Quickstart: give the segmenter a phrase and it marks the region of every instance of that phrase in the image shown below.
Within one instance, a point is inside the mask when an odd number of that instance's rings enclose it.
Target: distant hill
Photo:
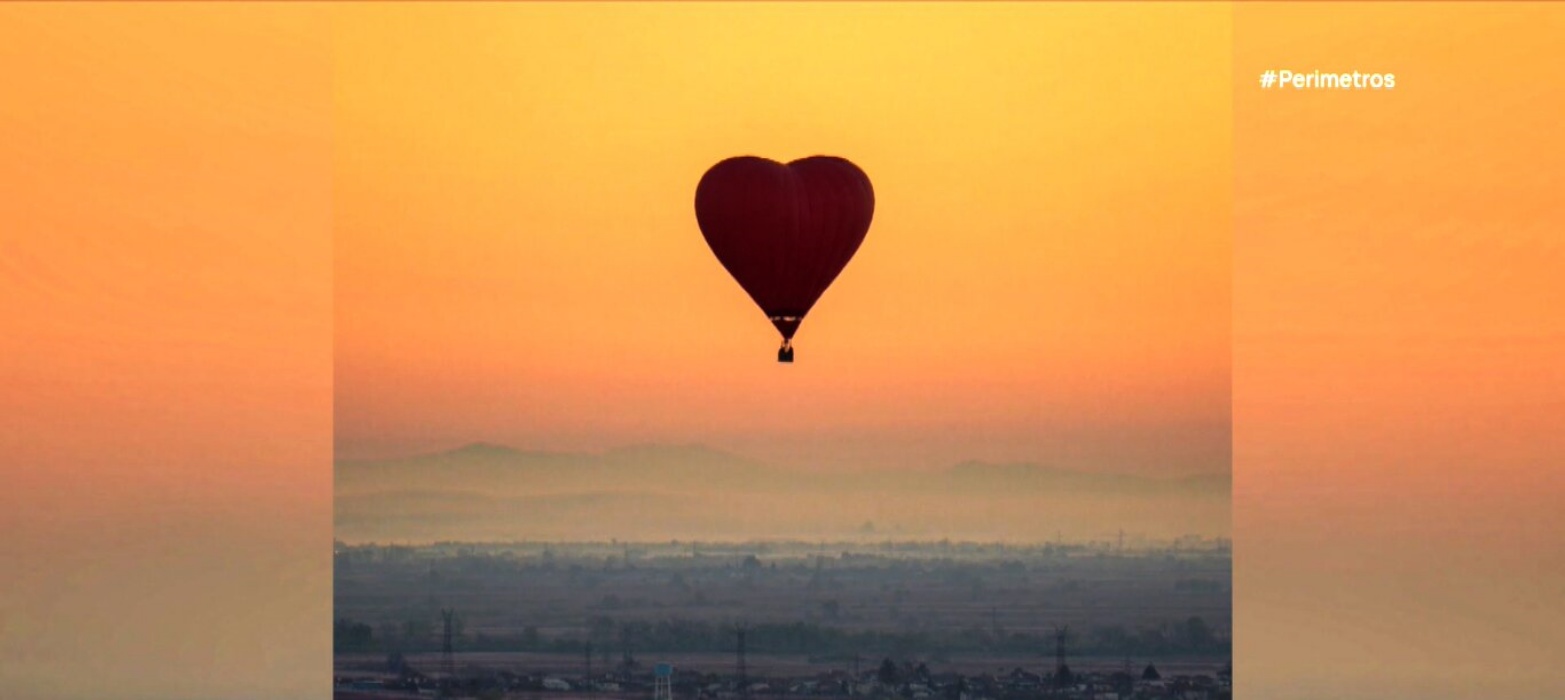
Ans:
[[[335,473],[337,537],[346,541],[611,537],[627,539],[693,538],[824,537],[864,532],[865,522],[880,524],[879,536],[895,533],[910,537],[966,536],[1017,539],[1051,538],[1059,533],[1103,533],[1121,528],[1149,533],[1227,535],[1231,481],[1226,474],[1173,479],[1076,471],[1038,465],[967,462],[935,472],[801,473],[699,445],[629,447],[596,454],[538,452],[480,443],[449,451],[398,459],[338,462]]]

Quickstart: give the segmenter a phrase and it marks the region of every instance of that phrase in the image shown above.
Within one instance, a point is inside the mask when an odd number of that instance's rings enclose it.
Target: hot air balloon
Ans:
[[[874,194],[868,177],[853,163],[839,157],[815,156],[784,164],[758,157],[743,156],[726,159],[709,168],[698,184],[695,197],[695,213],[700,230],[717,259],[770,320],[782,336],[778,362],[793,362],[792,340],[803,319],[857,251],[868,230],[874,210]]]

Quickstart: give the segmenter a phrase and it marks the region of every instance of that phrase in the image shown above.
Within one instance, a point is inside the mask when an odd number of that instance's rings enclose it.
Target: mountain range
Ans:
[[[1081,471],[1027,463],[1000,464],[970,461],[935,471],[811,472],[785,468],[699,445],[647,445],[594,453],[528,451],[479,442],[446,452],[384,460],[338,461],[335,472],[336,536],[345,541],[529,540],[547,539],[714,540],[796,537],[980,538],[1019,541],[1099,535],[1121,529],[1157,536],[1227,535],[1231,481],[1227,473],[1175,478]]]

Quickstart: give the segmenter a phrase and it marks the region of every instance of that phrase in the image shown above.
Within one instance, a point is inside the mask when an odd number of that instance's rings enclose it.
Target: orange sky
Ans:
[[[599,449],[640,442],[701,442],[783,462],[820,466],[943,466],[967,458],[1033,460],[1075,467],[1170,473],[1227,471],[1231,212],[1229,14],[1226,6],[1016,5],[482,5],[455,7],[393,5],[344,8],[336,18],[336,409],[338,455],[359,456],[448,447],[479,439],[532,448]],[[784,160],[819,153],[847,156],[871,175],[878,211],[864,246],[803,325],[794,366],[775,363],[776,333],[706,248],[693,217],[693,190],[704,169],[726,156],[749,153]]]
[[[776,112],[697,122],[713,149],[618,190],[648,203],[621,247],[603,251],[624,274],[593,281],[604,296],[674,278],[690,285],[662,336],[650,318],[605,305],[603,313],[648,338],[631,364],[598,324],[553,326],[593,368],[572,371],[541,331],[488,319],[529,319],[592,295],[544,293],[570,275],[543,264],[515,276],[448,274],[464,256],[572,263],[589,247],[540,249],[531,238],[499,238],[531,220],[563,229],[576,218],[623,222],[563,197],[523,199],[525,182],[583,176],[554,166],[519,176],[510,160],[583,140],[478,138],[553,115],[449,79],[456,61],[497,70],[521,45],[452,39],[518,29],[503,22],[407,21],[400,50],[368,21],[425,10],[292,4],[0,4],[0,560],[0,685],[18,697],[325,697],[329,675],[333,335],[337,345],[337,402],[353,449],[390,448],[388,433],[432,425],[408,405],[467,407],[479,395],[488,406],[420,439],[439,443],[490,415],[533,421],[547,409],[585,445],[608,434],[564,388],[523,402],[531,387],[610,387],[644,404],[674,377],[696,378],[731,402],[784,380],[837,393],[821,414],[886,420],[890,410],[855,396],[890,395],[911,424],[960,416],[925,398],[948,387],[1000,397],[1079,397],[1090,380],[1114,381],[1117,416],[1156,397],[1151,369],[1110,374],[1111,360],[1151,356],[1151,316],[1123,333],[1089,313],[1018,343],[959,344],[1014,312],[964,301],[1025,285],[1043,314],[1117,308],[1108,321],[1199,284],[1136,287],[1219,264],[1210,294],[1232,301],[1236,664],[1241,698],[1565,697],[1561,605],[1565,436],[1560,189],[1565,153],[1556,118],[1565,108],[1545,68],[1563,63],[1559,3],[1004,6],[994,11],[1051,18],[1030,25],[1002,22],[945,42],[876,59],[934,72],[948,57],[1012,49],[1062,70],[1026,73],[1006,59],[930,85],[969,89],[1017,132],[1026,106],[1056,106],[1069,131],[1028,130],[1036,170],[1051,179],[1037,216],[1074,225],[969,229],[947,236],[956,200],[983,200],[996,218],[1026,193],[982,184],[951,138],[918,139],[925,167],[898,166],[895,119],[935,99],[909,87],[870,125],[810,119],[810,143],[766,142],[775,157],[840,148],[870,169],[885,203],[864,249],[801,332],[798,365],[775,367],[771,331],[701,248],[685,203],[699,171]],[[470,319],[411,294],[409,253],[376,246],[371,224],[395,226],[406,246],[442,250],[417,222],[493,225],[490,245],[450,245],[436,279],[497,293],[465,296]],[[1396,95],[1261,94],[1254,84],[1260,69],[1352,61],[1398,71]],[[1099,277],[1105,261],[1122,259],[1102,232],[1151,217],[1216,220],[1217,227],[1159,225],[1136,250],[1215,249],[1157,277]],[[1151,152],[1200,172],[1233,173],[1234,193],[1110,207],[1114,194],[1207,180],[1124,165]],[[1176,365],[1215,351],[1192,385],[1226,380],[1226,340],[1214,329],[1160,354]],[[368,42],[380,64],[419,63],[441,73],[397,82],[352,54]],[[349,94],[349,87],[428,89],[445,82],[452,103]],[[1103,341],[1075,385],[1054,371],[1089,337]],[[645,25],[657,8],[621,3],[595,26]],[[657,130],[651,119],[618,145],[654,162]],[[1174,70],[1171,86],[1112,79],[1110,65],[1140,61],[1136,77]],[[1233,24],[1169,31],[1175,14],[1231,13]],[[612,53],[597,52],[566,66],[614,81]],[[939,14],[947,9],[810,7],[810,12]],[[413,332],[438,313],[466,344]],[[930,347],[906,346],[917,313],[933,317]],[[1070,12],[1104,13],[1128,24],[1083,26],[1059,19]],[[409,323],[370,310],[378,295],[402,300]],[[1049,264],[1050,278],[1003,271],[1013,258]],[[995,161],[1009,158],[987,126],[971,136]],[[669,260],[656,269],[631,264],[667,239]],[[916,272],[925,288],[966,291],[941,305],[912,288]],[[1075,83],[1064,68],[1104,74],[1096,90]],[[557,10],[484,5],[448,8],[461,13]],[[1218,78],[1180,62],[1207,52]],[[1007,367],[1034,384],[1001,392]],[[952,167],[946,190],[920,178]],[[940,385],[902,383],[925,367]],[[497,214],[524,201],[538,218]],[[484,131],[437,127],[490,118]],[[449,48],[434,61],[419,32]],[[448,395],[434,380],[471,375]],[[518,305],[509,285],[540,285]],[[962,121],[955,105],[929,133]],[[1111,110],[1107,98],[1157,111]],[[926,242],[916,255],[892,234]],[[492,100],[510,111],[463,110]],[[340,314],[332,331],[333,267]],[[1221,422],[1225,407],[1192,412]],[[860,371],[864,385],[834,383]]]
[[[1234,304],[1235,608],[1239,696],[1275,698],[1560,697],[1565,685],[1555,651],[1564,647],[1565,513],[1565,404],[1565,222],[1559,199],[1565,188],[1565,137],[1557,127],[1565,104],[1555,81],[1538,79],[1535,67],[1565,65],[1565,6],[1537,3],[1254,4],[1234,8],[1235,161]],[[1262,69],[1394,71],[1394,93],[1288,93],[1258,89]]]
[[[9,698],[108,697],[140,698],[309,697],[330,674],[331,384],[331,61],[329,16],[321,9],[279,5],[200,7],[183,4],[34,4],[0,4],[0,562],[0,693]]]

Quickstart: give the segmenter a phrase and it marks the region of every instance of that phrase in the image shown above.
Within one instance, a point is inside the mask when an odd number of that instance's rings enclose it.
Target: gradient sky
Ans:
[[[331,27],[326,9],[282,4],[203,6],[185,3],[65,4],[0,4],[0,424],[0,695],[18,700],[107,697],[154,700],[320,696],[330,676],[331,547]]]
[[[341,458],[396,454],[488,441],[528,448],[596,450],[643,442],[702,443],[797,466],[936,467],[969,458],[1036,461],[1071,467],[1162,474],[1228,470],[1231,217],[1229,10],[1218,5],[582,5],[482,4],[454,7],[395,5],[342,8],[336,19],[336,436]],[[841,155],[858,163],[875,182],[878,212],[864,246],[803,324],[793,367],[775,363],[775,331],[706,248],[693,217],[693,188],[706,168],[728,155],[751,154],[785,160],[820,153]]]
[[[333,63],[349,68],[348,46],[373,8],[280,3],[246,4],[0,4],[0,360],[0,683],[9,698],[326,698],[330,692],[333,214],[350,223],[348,167],[335,167],[343,200],[334,206],[332,151],[366,160],[383,148],[333,122]],[[1191,39],[1165,60],[1144,59],[1142,73],[1177,69],[1180,54],[1232,51],[1233,163],[1235,636],[1239,696],[1271,699],[1565,697],[1565,672],[1552,652],[1564,646],[1564,464],[1565,294],[1559,173],[1565,171],[1561,94],[1544,68],[1564,64],[1565,6],[1555,3],[1308,3],[1215,4],[1233,17],[1233,35]],[[838,364],[933,363],[938,356],[847,352],[843,333],[875,319],[853,309],[854,287],[916,268],[885,251],[880,228],[805,329],[792,377]],[[732,320],[708,335],[698,325],[644,353],[702,352],[727,377],[772,376],[770,331],[698,247],[683,253]],[[1351,61],[1399,72],[1395,96],[1262,94],[1254,82],[1261,69]],[[436,351],[433,339],[398,345],[365,330],[358,355],[389,357],[377,372],[421,376],[389,360]],[[1068,35],[1034,52],[1135,33],[1060,23],[1061,29],[995,26],[998,38],[1034,31]],[[1126,18],[1213,9],[1116,4],[1090,10]],[[1084,110],[1111,94],[1137,100],[1126,83],[1073,99]],[[338,226],[340,263],[352,263],[354,231]],[[371,373],[340,366],[340,387],[366,385]],[[634,367],[607,363],[596,375],[629,383]],[[683,198],[706,163],[692,163],[673,193]],[[387,200],[367,190],[357,207],[365,216]],[[945,54],[905,51],[925,71]],[[1115,138],[1147,151],[1153,142],[1129,130]],[[1113,178],[1098,169],[1094,191],[1107,200]],[[1005,6],[1004,13],[1089,11]],[[411,123],[388,142],[417,143]],[[1139,56],[1151,29],[1119,55]],[[1130,115],[1101,112],[1080,127]],[[893,170],[874,167],[883,194]],[[404,177],[440,172],[407,164]],[[432,18],[422,30],[451,34]]]
[[[1565,65],[1565,6],[1539,3],[1240,3],[1235,9],[1234,453],[1235,581],[1237,696],[1281,699],[1563,697],[1565,686],[1556,650],[1565,648],[1565,474],[1565,283],[1565,219],[1559,200],[1565,189],[1565,138],[1557,128],[1565,103],[1556,82],[1540,81],[1531,67]],[[1284,68],[1396,73],[1396,90],[1382,93],[1261,91],[1260,71]]]

